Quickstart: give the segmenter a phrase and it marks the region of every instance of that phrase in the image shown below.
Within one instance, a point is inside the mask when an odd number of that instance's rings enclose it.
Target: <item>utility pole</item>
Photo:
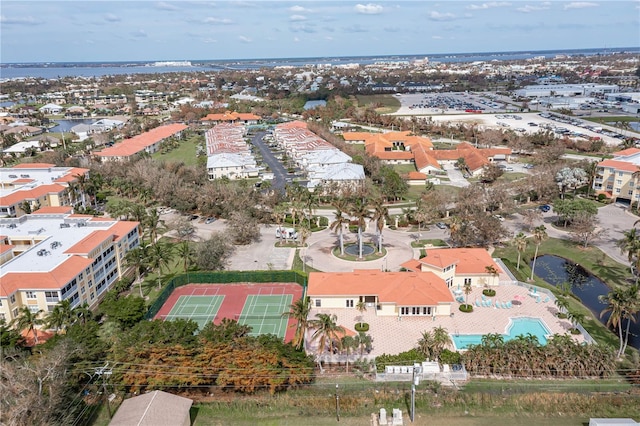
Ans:
[[[95,370],[95,374],[101,376],[102,380],[103,390],[103,394],[107,408],[110,420],[112,418],[112,414],[110,404],[110,400],[107,394],[107,382],[106,384],[107,379],[112,373],[112,369],[108,368],[109,364],[108,361],[104,367],[96,368]]]
[[[418,375],[422,373],[421,365],[415,362],[413,369],[412,385],[411,392],[411,408],[410,419],[413,424],[415,415],[415,397],[416,387],[419,383],[420,376]]]
[[[340,420],[340,412],[339,397],[338,390],[339,386],[337,383],[336,386],[335,398],[336,410],[336,419],[338,423]]]

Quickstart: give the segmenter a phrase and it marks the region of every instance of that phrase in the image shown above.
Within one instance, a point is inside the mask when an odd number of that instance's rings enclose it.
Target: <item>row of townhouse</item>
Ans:
[[[307,294],[313,309],[332,309],[339,308],[356,310],[359,301],[363,303],[378,316],[426,316],[430,317],[451,315],[451,306],[455,303],[454,295],[462,295],[464,286],[468,285],[478,288],[498,286],[500,282],[499,274],[503,272],[484,248],[446,248],[442,249],[430,249],[422,259],[410,259],[402,265],[408,272],[384,272],[376,270],[358,270],[351,272],[310,272]]]
[[[87,180],[89,176],[89,169],[70,167],[58,167],[53,164],[43,163],[23,163],[10,168],[0,168],[0,217],[19,217],[44,207],[72,206],[81,203],[86,203],[86,195],[79,184],[80,180]]]
[[[127,252],[140,244],[140,223],[73,214],[70,206],[43,208],[31,214],[15,218],[0,218],[0,318],[9,322],[19,317],[21,308],[26,307],[34,314],[42,311],[41,315],[51,312],[60,301],[68,300],[72,308],[85,303],[91,307],[95,306],[106,291],[123,276],[126,269],[124,259]]]
[[[239,124],[252,125],[257,124],[263,119],[259,116],[251,113],[240,113],[227,111],[223,113],[215,113],[209,114],[200,120],[204,124],[212,125],[225,124]]]
[[[277,125],[273,133],[275,141],[286,153],[307,175],[307,188],[311,191],[336,185],[341,189],[360,187],[364,182],[365,176],[363,166],[352,163],[352,158],[306,128],[306,123],[299,121],[294,121]]]
[[[184,130],[188,129],[188,126],[178,123],[158,127],[129,139],[124,140],[112,146],[93,153],[94,157],[103,162],[108,162],[112,161],[119,162],[124,162],[129,161],[143,154],[152,154],[160,150],[163,142],[170,137],[181,138]]]
[[[248,145],[245,140],[246,130],[245,126],[239,124],[226,123],[217,125],[205,132],[205,137],[207,157],[207,171],[209,180],[219,179],[225,177],[232,180],[258,177],[259,171],[257,167],[256,161]]]
[[[604,194],[613,201],[617,202],[634,203],[640,202],[640,169],[640,149],[636,148],[629,148],[612,154],[614,158],[603,160],[597,164],[596,175],[593,184],[593,188],[597,194]]]
[[[476,176],[482,173],[483,167],[491,162],[501,160],[509,160],[512,152],[510,148],[491,148],[479,149],[466,142],[458,144],[454,149],[444,150],[434,150],[432,141],[428,138],[413,135],[408,131],[403,132],[372,133],[364,132],[344,132],[342,135],[346,143],[355,144],[364,144],[367,153],[378,158],[387,164],[414,164],[418,172],[424,175],[423,179],[429,175],[441,173],[443,164],[454,164],[459,158],[463,158],[471,174]]]

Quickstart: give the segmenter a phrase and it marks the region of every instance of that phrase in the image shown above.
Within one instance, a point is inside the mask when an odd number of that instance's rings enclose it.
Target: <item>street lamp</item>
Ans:
[[[414,363],[413,372],[412,382],[411,397],[411,408],[410,419],[413,424],[415,416],[415,393],[416,389],[415,388],[419,383],[420,375],[422,371],[421,365],[417,363]]]
[[[336,410],[336,419],[339,423],[340,419],[340,410],[339,399],[338,390],[339,386],[340,385],[336,384],[335,398]]]

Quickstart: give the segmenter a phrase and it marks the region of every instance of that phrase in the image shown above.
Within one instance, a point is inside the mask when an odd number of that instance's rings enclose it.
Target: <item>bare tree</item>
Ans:
[[[572,220],[570,232],[571,238],[577,242],[583,245],[584,248],[587,248],[589,244],[598,238],[602,233],[602,228],[598,227],[598,221],[596,216],[586,212],[578,212],[573,220]]]

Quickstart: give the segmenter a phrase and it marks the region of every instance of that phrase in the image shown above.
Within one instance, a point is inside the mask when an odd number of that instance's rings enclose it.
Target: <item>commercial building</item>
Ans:
[[[90,306],[96,305],[102,296],[125,272],[124,259],[127,252],[140,244],[139,222],[113,220],[114,219],[72,214],[72,208],[68,206],[45,207],[31,214],[18,217],[0,219],[0,318],[10,321],[17,317],[21,308],[27,306],[32,313],[43,311],[42,316],[51,311],[61,300],[68,300],[72,308],[86,303]]]

